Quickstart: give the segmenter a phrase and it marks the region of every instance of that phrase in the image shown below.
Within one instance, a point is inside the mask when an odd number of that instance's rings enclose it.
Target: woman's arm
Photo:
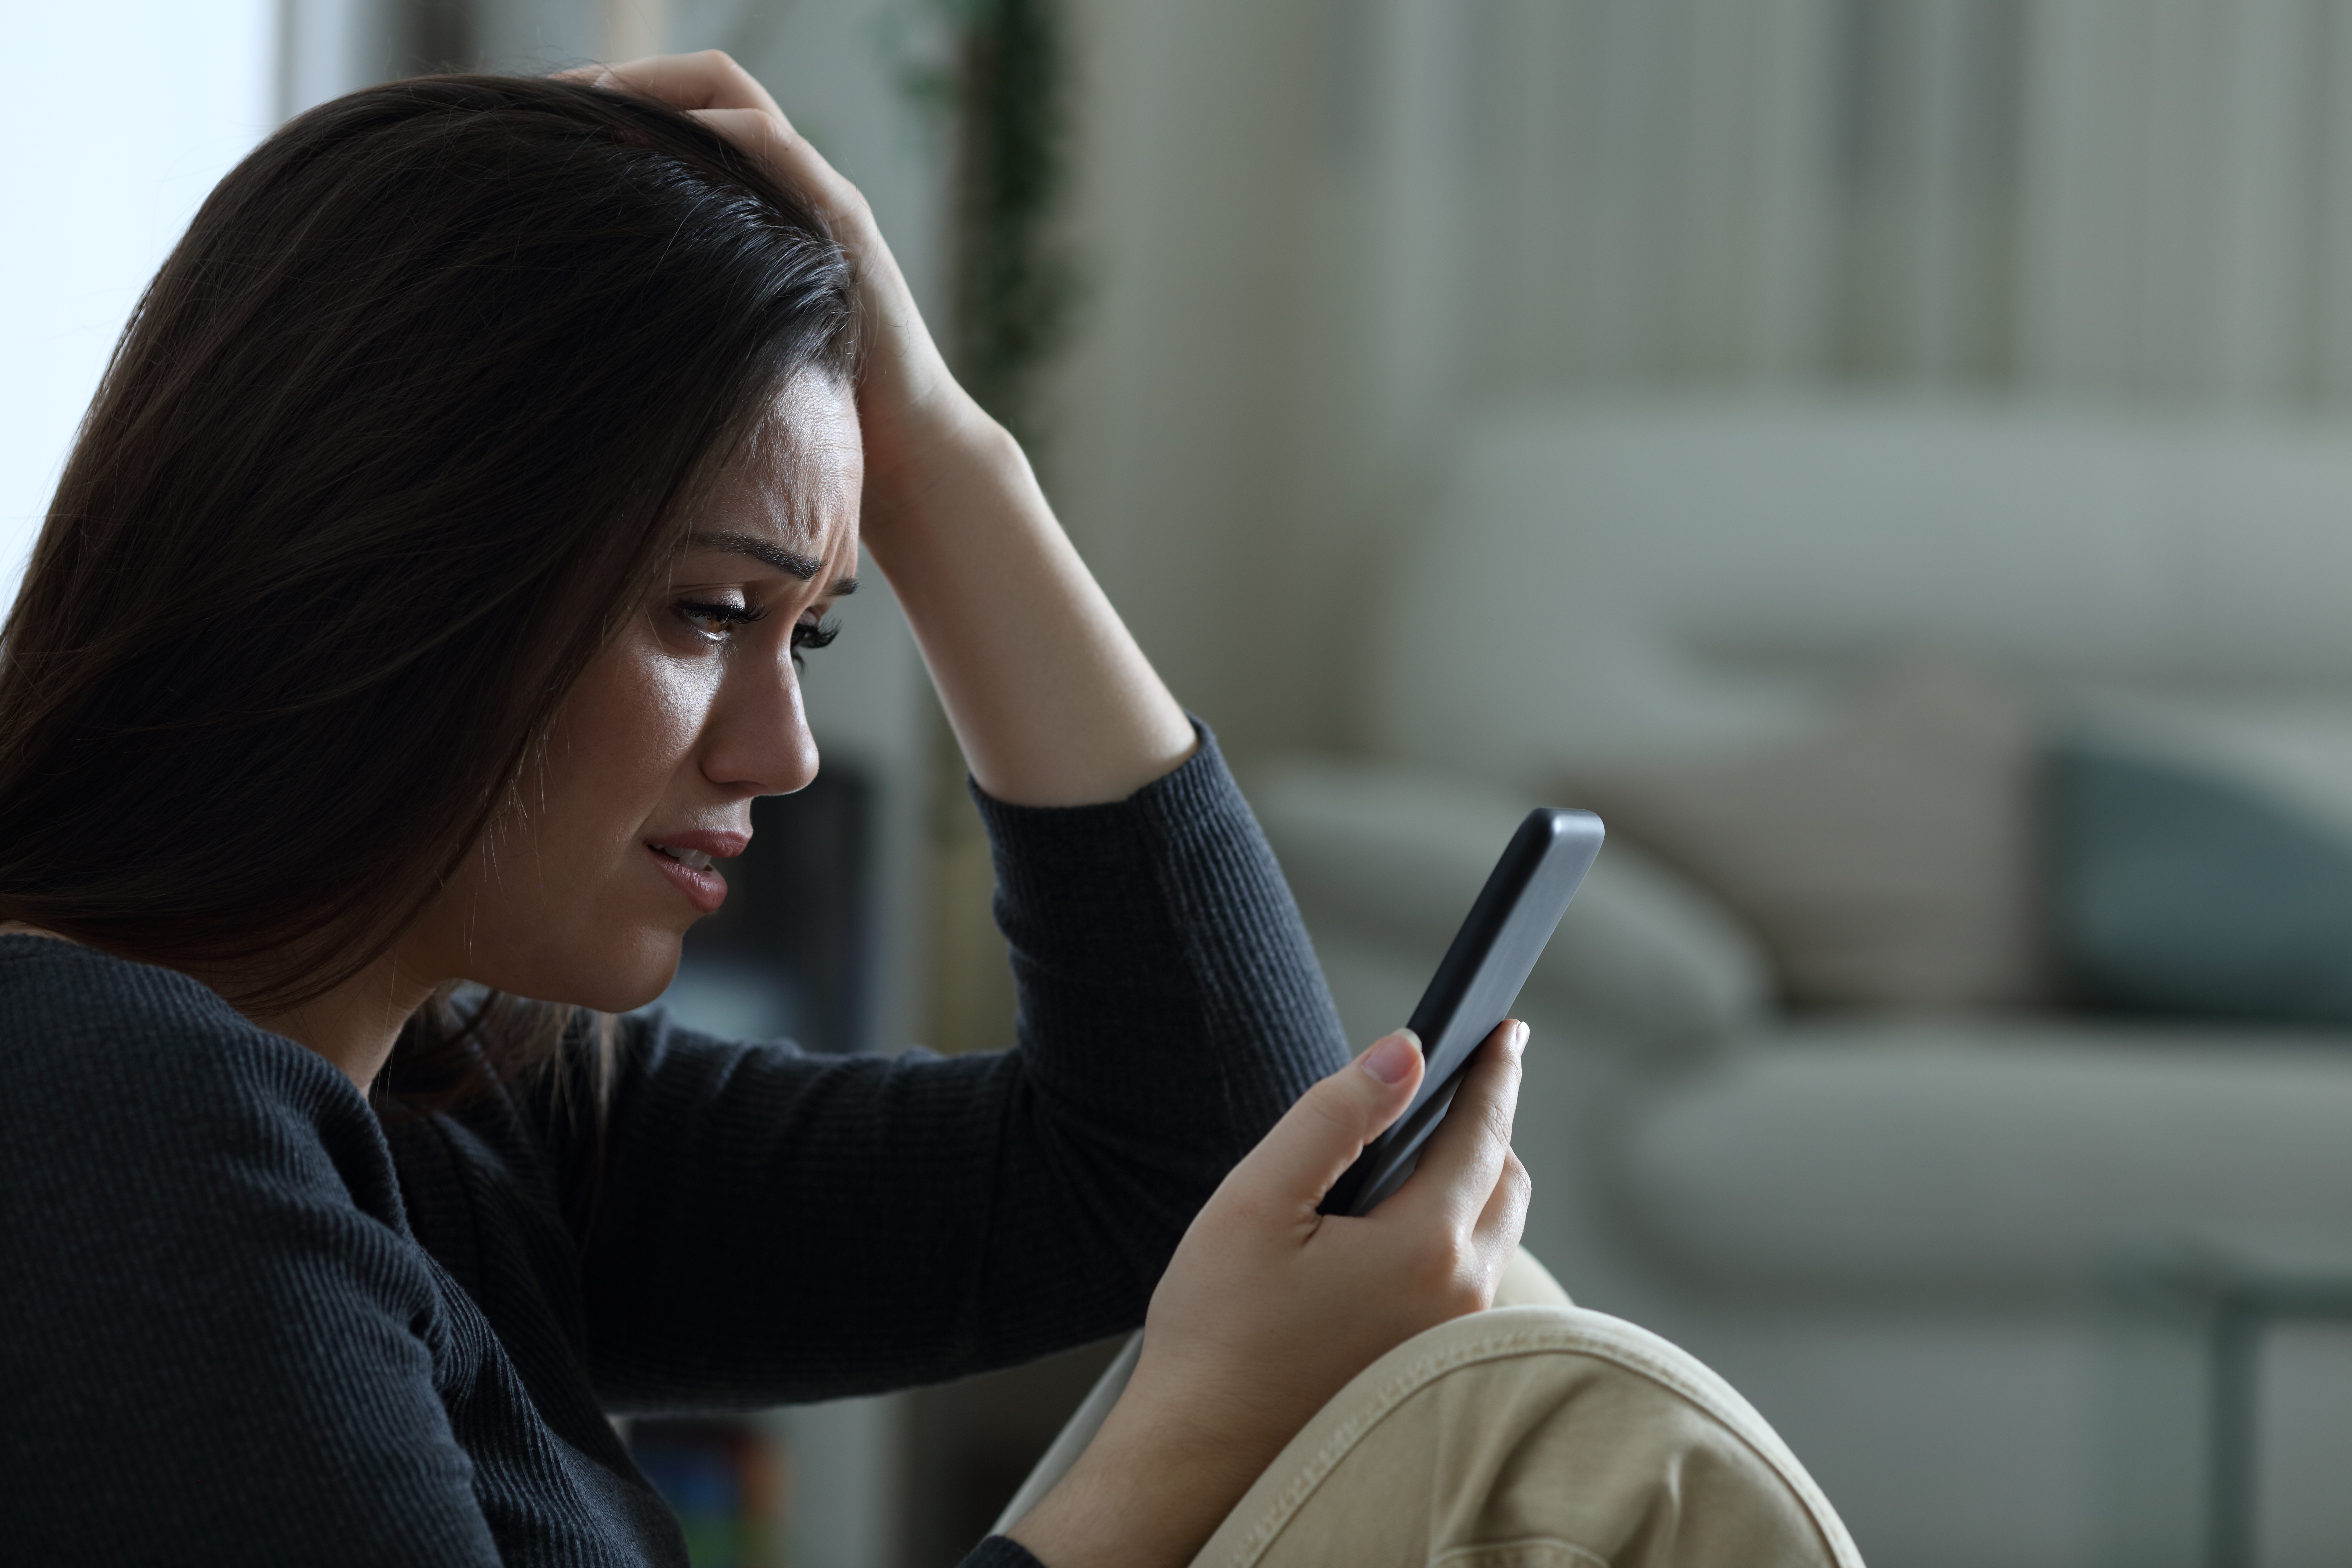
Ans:
[[[988,420],[939,443],[913,474],[887,488],[869,479],[866,538],[906,609],[972,774],[997,799],[1023,805],[1071,805],[1118,800],[1181,763],[1193,745],[1192,728],[1055,521],[1023,452],[1006,433]]]
[[[730,58],[717,52],[640,60],[601,74],[597,84],[661,99],[693,111],[764,159],[819,209],[858,268],[865,340],[857,400],[866,458],[863,538],[905,609],[974,778],[994,798],[1015,805],[1065,805],[1119,800],[1172,768],[1193,750],[1193,731],[1058,526],[1022,450],[950,374],[863,196],[792,129],[763,88]]]

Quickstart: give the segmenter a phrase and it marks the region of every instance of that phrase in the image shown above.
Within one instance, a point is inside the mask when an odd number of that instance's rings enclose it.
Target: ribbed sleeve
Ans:
[[[1117,805],[1054,809],[1012,807],[972,790],[991,836],[998,879],[996,915],[1011,946],[1021,1008],[1019,1036],[1028,1071],[1041,1085],[1082,1093],[1127,1120],[1152,1122],[1149,1103],[1173,1087],[1186,1094],[1182,1125],[1167,1124],[1167,1153],[1196,1181],[1213,1167],[1212,1185],[1310,1083],[1347,1059],[1346,1041],[1295,905],[1264,837],[1203,727],[1200,752],[1181,767]]]

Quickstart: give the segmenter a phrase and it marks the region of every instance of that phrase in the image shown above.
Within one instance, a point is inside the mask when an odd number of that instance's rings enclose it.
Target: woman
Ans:
[[[1134,1381],[1074,1470],[975,1563],[1174,1564],[1187,1561],[1333,1394],[1415,1334],[1486,1306],[1518,1236],[1528,1184],[1507,1146],[1523,1028],[1490,1041],[1412,1182],[1369,1219],[1318,1220],[1318,1198],[1419,1083],[1418,1043],[1392,1035],[1350,1063],[1281,880],[1210,742],[1166,693],[1056,527],[1018,450],[949,377],[862,203],[724,57],[699,55],[550,81],[443,78],[362,91],[291,122],[223,182],[142,300],[81,432],[7,628],[0,686],[0,1198],[2,1540],[24,1561],[482,1563],[682,1563],[677,1529],[615,1440],[604,1414],[820,1398],[960,1374],[1149,1321]],[[992,836],[1022,996],[1022,1047],[1001,1058],[829,1060],[615,1018],[664,989],[688,925],[719,904],[755,796],[801,788],[817,768],[795,673],[856,581],[861,545],[891,579],[955,728]]]

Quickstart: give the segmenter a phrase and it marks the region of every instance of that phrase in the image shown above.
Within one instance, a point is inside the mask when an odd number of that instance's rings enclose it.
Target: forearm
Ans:
[[[1020,805],[1069,805],[1118,800],[1169,772],[1193,751],[1193,731],[1056,522],[1021,449],[1000,427],[969,405],[939,417],[944,429],[924,446],[922,459],[869,485],[866,540],[908,616],[973,776],[991,796]]]

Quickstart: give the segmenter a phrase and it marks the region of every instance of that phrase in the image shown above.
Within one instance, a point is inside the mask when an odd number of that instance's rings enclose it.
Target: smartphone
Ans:
[[[1599,816],[1578,809],[1538,808],[1524,818],[1487,879],[1408,1023],[1423,1047],[1426,1066],[1423,1084],[1404,1113],[1366,1148],[1318,1205],[1322,1214],[1369,1214],[1412,1173],[1423,1143],[1444,1118],[1474,1051],[1507,1016],[1601,847],[1605,831]]]

